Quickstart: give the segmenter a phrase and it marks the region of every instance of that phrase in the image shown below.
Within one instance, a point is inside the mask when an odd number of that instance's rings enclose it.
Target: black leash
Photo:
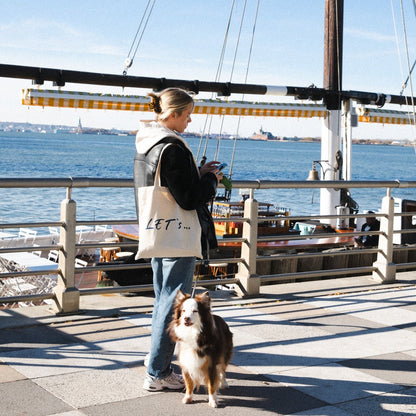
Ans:
[[[194,280],[192,293],[191,294],[191,298],[194,298],[198,280],[199,280],[200,272],[200,265],[198,268],[198,272]],[[209,265],[209,244],[208,239],[206,240],[207,246],[206,257],[204,260],[203,265],[206,267],[210,266]]]

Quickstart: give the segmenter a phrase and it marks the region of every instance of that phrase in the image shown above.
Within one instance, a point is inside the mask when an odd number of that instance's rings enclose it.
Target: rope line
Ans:
[[[406,25],[404,14],[403,2],[404,1],[400,0],[401,9],[401,13],[403,29],[405,49],[406,54],[406,58],[408,73],[409,84],[411,95],[411,104],[413,120],[415,135],[416,137],[416,123],[415,125],[416,119],[415,104],[413,94],[413,85],[411,77],[411,72],[409,55],[408,44]],[[415,151],[416,153],[416,147],[414,146]],[[414,145],[415,145],[416,144],[414,140]],[[407,102],[407,97],[406,100]]]
[[[234,10],[235,0],[233,0],[231,6],[225,33],[221,52],[216,72],[215,78],[215,82],[219,82],[222,70],[224,59],[226,47],[228,40],[233,11]],[[211,131],[212,121],[212,115],[207,114],[205,123],[204,124],[204,128],[201,134],[200,142],[197,155],[197,161],[199,158],[199,150],[202,146],[202,142],[204,141],[204,134],[205,136],[205,141],[204,150],[202,156],[202,161],[206,160],[206,156],[207,150],[208,145],[209,135]],[[208,123],[209,119],[209,126],[207,132],[205,129]],[[214,97],[214,93],[211,94],[211,99],[215,98]]]
[[[253,48],[255,34],[257,25],[257,21],[260,3],[260,0],[257,0],[256,10],[255,14],[251,38],[249,52],[247,62],[245,76],[244,80],[244,84],[247,84],[249,71],[251,60]],[[229,170],[229,177],[231,180],[232,176],[234,163],[237,143],[237,139],[238,139],[241,120],[241,115],[238,119],[235,137],[233,146],[232,157]],[[242,94],[242,102],[245,98],[245,94]]]
[[[140,21],[139,26],[134,37],[133,41],[125,61],[125,68],[123,72],[124,75],[127,75],[127,71],[132,65],[145,31],[151,15],[155,4],[156,0],[153,0],[151,7],[149,13],[148,11],[150,4],[152,0],[148,0],[145,10]],[[141,29],[141,34],[136,46],[133,56],[130,55],[132,51],[138,35]],[[147,13],[147,17],[142,30],[143,22]]]

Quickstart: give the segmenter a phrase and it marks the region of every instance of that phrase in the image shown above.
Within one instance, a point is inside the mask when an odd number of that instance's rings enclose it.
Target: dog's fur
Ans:
[[[173,318],[169,328],[171,338],[179,344],[179,360],[186,387],[186,393],[182,403],[191,403],[194,388],[204,384],[208,386],[209,402],[210,407],[217,407],[217,388],[227,386],[225,374],[226,368],[232,358],[233,344],[232,335],[227,324],[221,317],[211,314],[211,301],[208,291],[193,298],[178,291],[175,302]]]

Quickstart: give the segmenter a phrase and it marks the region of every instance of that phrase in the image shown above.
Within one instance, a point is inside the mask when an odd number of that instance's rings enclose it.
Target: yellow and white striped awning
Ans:
[[[385,124],[414,124],[413,114],[409,112],[403,111],[382,109],[376,108],[361,107],[357,108],[358,112],[358,118],[360,122],[382,123]]]
[[[55,90],[24,89],[22,92],[22,104],[32,106],[74,108],[136,111],[151,111],[149,107],[150,98],[141,96],[105,94]],[[326,117],[327,111],[323,105],[311,104],[269,103],[237,101],[205,100],[195,100],[194,114],[230,115],[247,116],[295,117],[299,118]]]
[[[139,111],[151,111],[149,107],[150,98],[145,96],[108,94],[53,90],[44,90],[32,88],[22,90],[22,104],[32,106],[112,110]],[[292,117],[301,118],[326,117],[327,113],[325,106],[319,104],[285,103],[273,103],[238,101],[229,101],[201,99],[195,101],[194,114],[229,115],[267,117]],[[364,107],[357,107],[359,122],[367,122],[389,124],[414,124],[412,113],[403,111]]]
[[[26,89],[22,89],[22,104],[31,106],[54,107],[69,108],[94,109],[115,110],[138,111],[150,111],[149,106],[150,101],[148,97],[118,95],[68,91],[54,90]]]

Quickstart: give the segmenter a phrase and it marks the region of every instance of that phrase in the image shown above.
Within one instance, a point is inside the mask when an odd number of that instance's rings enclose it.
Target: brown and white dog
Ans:
[[[193,298],[178,291],[175,302],[173,318],[169,328],[171,338],[179,344],[179,361],[186,386],[186,392],[183,402],[187,404],[192,402],[194,388],[204,384],[208,386],[209,402],[210,407],[218,407],[217,392],[218,388],[227,386],[225,371],[232,357],[233,347],[232,335],[227,324],[221,317],[211,314],[211,301],[208,291]]]

